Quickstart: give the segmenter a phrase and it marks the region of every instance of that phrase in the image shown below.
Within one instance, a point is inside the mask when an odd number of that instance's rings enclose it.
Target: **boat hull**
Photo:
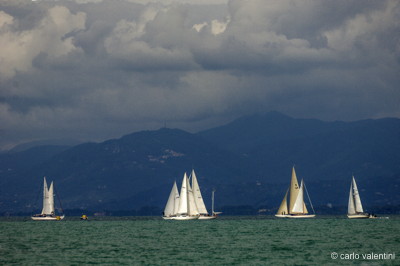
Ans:
[[[278,214],[276,214],[275,217],[282,218],[287,218],[288,215]]]
[[[167,216],[163,216],[161,217],[165,220],[174,220],[172,219],[176,217]]]
[[[35,221],[54,221],[63,220],[65,216],[64,215],[62,216],[42,216],[44,217],[40,216],[32,216],[31,219]]]
[[[366,219],[370,218],[370,215],[368,214],[349,214],[347,215],[349,219]]]
[[[317,215],[314,214],[308,215],[299,215],[283,214],[285,215],[280,214],[276,214],[275,217],[282,218],[313,218]]]
[[[199,216],[175,216],[177,217],[172,217],[171,221],[172,220],[194,220],[199,219]]]
[[[313,218],[317,215],[314,214],[310,214],[312,215],[287,215],[286,218],[302,219],[307,218]]]
[[[218,217],[215,215],[213,216],[201,216],[197,219],[202,220],[208,220],[215,219]]]

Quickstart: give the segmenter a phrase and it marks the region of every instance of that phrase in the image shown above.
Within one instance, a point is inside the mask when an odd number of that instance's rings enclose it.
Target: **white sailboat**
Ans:
[[[185,172],[183,179],[180,193],[178,210],[176,214],[177,215],[170,218],[173,220],[189,220],[198,219],[200,215],[197,209],[192,189],[189,183],[189,181],[186,173]]]
[[[304,198],[305,184],[302,179],[300,186],[298,184],[297,178],[294,167],[293,167],[292,171],[292,175],[289,189],[287,191],[281,203],[277,213],[275,216],[281,218],[311,218],[315,217],[315,214],[309,214],[306,206],[304,202]],[[289,205],[288,207],[287,199],[289,193]],[[310,203],[313,210],[314,211],[313,207],[310,199]]]
[[[208,212],[204,203],[200,189],[195,172],[193,169],[191,175],[193,194],[194,194],[194,198],[197,209],[200,215],[199,218],[201,220],[205,220],[214,219],[217,217],[213,210],[211,216]],[[213,194],[214,196],[214,192],[213,190]]]
[[[176,216],[179,206],[179,191],[178,191],[176,182],[175,180],[172,188],[166,205],[163,214],[163,219],[167,219],[165,220],[171,219]]]
[[[36,214],[32,216],[32,220],[39,221],[43,221],[60,220],[64,219],[65,215],[60,216],[56,216],[55,214],[54,199],[54,186],[52,181],[51,184],[49,188],[48,188],[45,176],[44,178],[43,197],[43,206],[42,210],[40,214]]]
[[[356,182],[354,177],[353,175],[350,188],[348,206],[348,215],[347,213],[348,218],[353,219],[361,219],[370,218],[370,214],[364,212],[361,201]]]

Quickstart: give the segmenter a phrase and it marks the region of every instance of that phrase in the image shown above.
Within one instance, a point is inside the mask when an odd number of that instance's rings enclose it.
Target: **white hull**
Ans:
[[[177,217],[173,217],[170,219],[175,220],[192,220],[199,219],[199,216],[175,216]]]
[[[31,216],[32,220],[37,221],[55,221],[64,219],[65,216],[64,215],[62,216],[48,216],[44,217],[36,216],[38,217],[32,216],[32,218]]]
[[[278,214],[274,215],[279,218],[288,218],[286,217],[290,215],[288,215]]]
[[[199,215],[201,216],[197,219],[202,220],[209,220],[217,218],[217,216],[216,215],[212,216],[207,216]]]
[[[365,219],[370,218],[370,215],[368,214],[349,214],[347,215],[349,219]]]
[[[313,214],[310,214],[312,215],[287,215],[286,218],[297,218],[295,219],[300,218],[313,218],[317,215]]]
[[[171,220],[175,218],[175,217],[166,216],[162,216],[163,219],[166,220]]]

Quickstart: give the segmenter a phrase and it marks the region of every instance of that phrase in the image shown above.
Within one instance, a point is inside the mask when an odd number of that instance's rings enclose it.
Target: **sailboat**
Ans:
[[[201,220],[205,220],[214,219],[218,216],[214,213],[213,209],[213,205],[212,208],[212,214],[210,215],[207,210],[203,200],[199,185],[197,179],[196,175],[194,170],[192,170],[191,177],[192,182],[192,186],[194,197],[195,203],[200,215],[199,218]],[[214,203],[214,197],[213,197],[212,198],[212,204]],[[215,196],[214,195],[214,190],[212,195],[213,196]]]
[[[48,188],[45,176],[44,178],[43,191],[43,206],[42,210],[40,214],[36,214],[32,216],[32,220],[39,221],[43,221],[60,220],[64,219],[65,215],[60,216],[56,216],[55,214],[54,197],[54,186],[52,181],[51,184],[49,188]]]
[[[311,218],[315,217],[315,214],[309,214],[306,206],[304,202],[304,191],[308,192],[305,188],[305,184],[302,179],[299,187],[298,182],[294,166],[292,169],[292,175],[289,189],[287,190],[278,210],[277,214],[274,216],[281,218]],[[289,207],[287,201],[288,195],[289,193]],[[310,199],[310,203],[314,213],[315,213],[312,205]]]
[[[175,180],[172,188],[166,205],[163,214],[163,219],[167,220],[171,219],[176,216],[179,206],[179,191],[178,191],[176,182]]]
[[[348,206],[348,215],[347,213],[348,218],[353,219],[361,219],[370,218],[370,214],[366,213],[364,213],[361,201],[356,182],[354,177],[353,175],[352,180],[350,187],[349,197]]]
[[[189,220],[198,219],[200,215],[197,209],[192,189],[189,182],[186,172],[185,172],[183,177],[179,200],[179,203],[178,210],[175,216],[171,217],[172,220]]]

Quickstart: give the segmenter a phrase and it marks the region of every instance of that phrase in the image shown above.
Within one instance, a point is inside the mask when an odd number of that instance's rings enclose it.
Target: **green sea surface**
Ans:
[[[269,216],[256,216],[226,217],[222,216],[214,220],[170,221],[157,217],[105,217],[99,218],[89,217],[90,221],[80,221],[78,217],[67,217],[62,221],[31,221],[29,217],[0,217],[0,265],[89,265],[93,264],[104,265],[353,265],[400,265],[400,216],[392,216],[388,219],[351,220],[344,217],[321,216],[313,219],[280,219]]]

